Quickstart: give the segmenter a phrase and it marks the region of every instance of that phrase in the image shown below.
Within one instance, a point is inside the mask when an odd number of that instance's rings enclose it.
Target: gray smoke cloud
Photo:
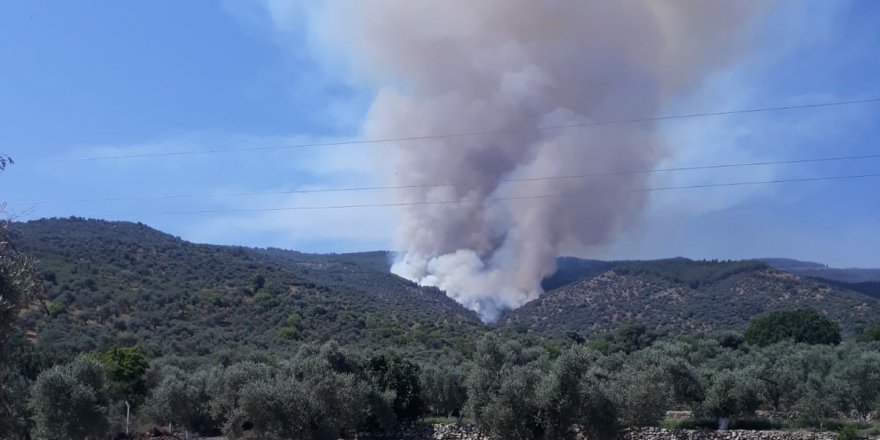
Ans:
[[[331,6],[328,13],[353,60],[354,74],[379,87],[363,130],[367,138],[492,131],[498,134],[402,142],[393,151],[393,176],[398,185],[447,185],[399,190],[397,201],[417,204],[400,208],[393,272],[424,285],[437,286],[460,303],[478,312],[485,321],[495,321],[504,310],[516,308],[541,294],[541,279],[554,272],[556,259],[562,248],[587,248],[609,242],[646,204],[645,174],[623,174],[586,178],[513,182],[508,180],[650,169],[670,154],[651,123],[543,130],[537,127],[657,115],[670,101],[699,85],[700,80],[730,58],[758,4],[746,1],[664,0],[431,0],[369,0]],[[592,193],[592,196],[497,200],[505,197]],[[458,204],[430,203],[464,199]]]

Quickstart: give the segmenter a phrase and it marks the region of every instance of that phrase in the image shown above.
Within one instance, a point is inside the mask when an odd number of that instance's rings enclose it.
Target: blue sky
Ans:
[[[59,2],[44,0],[6,0],[0,6],[0,149],[18,162],[0,176],[0,197],[20,219],[72,215],[139,221],[192,241],[292,248],[308,251],[347,251],[390,248],[395,216],[388,209],[187,214],[169,213],[182,210],[220,210],[387,202],[388,194],[373,192],[101,201],[84,200],[146,195],[201,194],[384,185],[382,153],[365,145],[113,160],[76,160],[94,156],[288,145],[356,139],[374,91],[351,78],[334,53],[319,43],[322,35],[335,32],[332,24],[317,20],[300,2],[244,1],[185,2],[176,0]],[[615,243],[586,255],[597,258],[640,258],[682,256],[701,258],[796,257],[842,266],[880,266],[880,179],[686,191],[653,194],[648,208]],[[677,101],[668,113],[712,111],[864,98],[880,97],[880,29],[880,3],[866,0],[830,1],[775,1],[749,36],[754,41],[732,64]],[[857,106],[746,115],[665,123],[662,132],[676,151],[664,165],[679,166],[880,153],[880,103]],[[657,176],[657,186],[761,179],[880,173],[880,159]]]

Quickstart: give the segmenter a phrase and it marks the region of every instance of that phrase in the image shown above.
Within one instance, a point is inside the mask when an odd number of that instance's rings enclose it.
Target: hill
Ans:
[[[322,342],[331,339],[369,347],[392,345],[423,352],[465,351],[473,333],[484,329],[477,316],[454,302],[437,289],[420,287],[387,272],[387,254],[382,252],[335,255],[319,255],[280,250],[194,244],[139,224],[70,218],[42,220],[11,224],[12,244],[35,259],[46,283],[47,303],[24,314],[23,323],[31,338],[38,339],[41,347],[58,356],[107,347],[117,343],[138,344],[153,356],[164,354],[196,356],[225,351],[231,356],[250,352],[294,350],[300,341]]]
[[[880,309],[877,300],[862,294],[773,269],[763,263],[754,261],[722,262],[700,262],[683,259],[673,259],[622,265],[594,277],[587,277],[554,290],[510,313],[504,318],[503,325],[544,335],[576,332],[585,336],[603,333],[626,324],[642,324],[653,330],[675,334],[724,330],[742,330],[751,318],[767,311],[810,307],[840,323],[845,333],[851,334],[872,321]]]
[[[804,277],[812,278],[818,282],[828,284],[839,288],[859,292],[880,300],[880,269],[868,268],[833,268],[823,264],[782,258],[764,258],[760,260],[777,269]]]
[[[779,270],[795,274],[800,276],[818,278],[847,283],[880,283],[880,268],[833,268],[823,264],[782,258],[763,258],[759,260]]]
[[[151,355],[244,357],[259,353],[289,353],[305,342],[337,341],[362,347],[396,347],[422,357],[457,356],[469,354],[475,336],[492,328],[526,330],[541,338],[557,338],[571,330],[586,335],[612,330],[625,324],[641,323],[657,330],[678,333],[742,329],[748,320],[764,311],[811,306],[835,319],[850,333],[872,321],[877,310],[877,300],[852,291],[845,283],[808,279],[775,270],[760,261],[698,262],[685,259],[650,261],[606,261],[560,258],[558,272],[544,280],[547,294],[508,314],[498,326],[484,326],[473,312],[468,311],[436,289],[421,287],[388,272],[389,253],[311,254],[285,250],[194,244],[139,224],[72,218],[13,223],[10,229],[15,247],[36,259],[46,285],[47,301],[24,313],[21,320],[30,338],[47,352],[59,358],[116,345],[139,345]]]
[[[876,299],[880,299],[880,282],[845,282],[822,278],[814,277],[809,277],[819,283],[834,286],[839,288],[858,292],[869,296]]]

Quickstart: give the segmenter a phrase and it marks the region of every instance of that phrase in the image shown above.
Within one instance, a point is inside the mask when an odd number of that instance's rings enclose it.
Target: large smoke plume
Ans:
[[[342,28],[358,63],[358,74],[380,86],[363,131],[368,138],[475,132],[499,132],[494,134],[402,142],[395,146],[394,180],[400,185],[447,185],[411,188],[398,191],[398,201],[415,204],[401,207],[394,272],[422,284],[438,286],[459,302],[479,312],[483,320],[494,321],[503,310],[515,308],[541,294],[541,279],[554,271],[556,258],[563,248],[587,248],[607,243],[646,203],[646,175],[612,173],[649,169],[669,155],[652,122],[545,130],[538,127],[655,116],[728,58],[755,4],[742,1],[673,0],[428,0],[372,0],[352,2],[330,14],[346,21]],[[588,196],[503,200],[508,197],[584,193]],[[516,181],[520,179],[587,174],[605,174],[588,178]],[[461,199],[457,204],[435,203]]]

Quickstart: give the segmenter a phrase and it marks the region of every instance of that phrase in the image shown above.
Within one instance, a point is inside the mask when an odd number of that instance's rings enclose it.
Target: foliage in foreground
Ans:
[[[42,288],[39,278],[32,268],[29,260],[9,243],[6,220],[0,220],[0,438],[25,436],[32,428],[31,411],[28,404],[28,394],[39,369],[34,367],[34,349],[18,326],[18,318],[22,310],[41,294]],[[0,154],[0,171],[15,162],[7,156]],[[0,215],[3,215],[3,204],[0,204]]]
[[[108,398],[104,370],[101,364],[88,357],[80,357],[67,366],[56,366],[42,373],[33,385],[30,403],[35,423],[35,436],[41,439],[75,439],[99,438],[109,429],[108,412]]]
[[[851,343],[837,346],[798,344],[789,341],[764,347],[730,343],[732,337],[663,339],[631,352],[627,343],[598,350],[589,344],[573,344],[556,356],[542,346],[488,333],[477,343],[472,360],[461,364],[420,366],[396,354],[344,349],[332,342],[321,346],[305,345],[293,356],[200,367],[175,357],[154,360],[143,378],[137,375],[128,383],[113,384],[111,369],[95,359],[119,356],[119,351],[78,358],[71,363],[44,370],[31,388],[29,406],[36,438],[93,438],[120,431],[113,421],[114,401],[123,397],[141,403],[133,407],[141,428],[172,425],[178,429],[205,434],[224,434],[232,439],[252,436],[269,439],[325,439],[352,438],[358,431],[382,432],[424,417],[466,417],[496,439],[572,439],[580,429],[597,438],[611,438],[619,426],[655,426],[662,423],[667,410],[691,409],[699,420],[729,418],[735,422],[753,420],[758,409],[800,414],[804,420],[824,420],[849,415],[864,421],[880,407],[880,344]],[[117,389],[133,389],[130,384],[145,383],[145,395],[115,394]]]
[[[350,438],[358,431],[382,431],[390,429],[399,421],[412,420],[421,416],[422,399],[419,384],[419,366],[393,356],[377,355],[367,358],[342,350],[334,342],[320,347],[304,346],[296,356],[276,363],[240,362],[224,367],[216,367],[189,373],[173,366],[164,366],[158,374],[162,378],[147,401],[145,411],[150,421],[162,425],[173,424],[188,431],[205,432],[220,429],[230,439],[242,438],[248,430],[261,439],[327,439]]]

